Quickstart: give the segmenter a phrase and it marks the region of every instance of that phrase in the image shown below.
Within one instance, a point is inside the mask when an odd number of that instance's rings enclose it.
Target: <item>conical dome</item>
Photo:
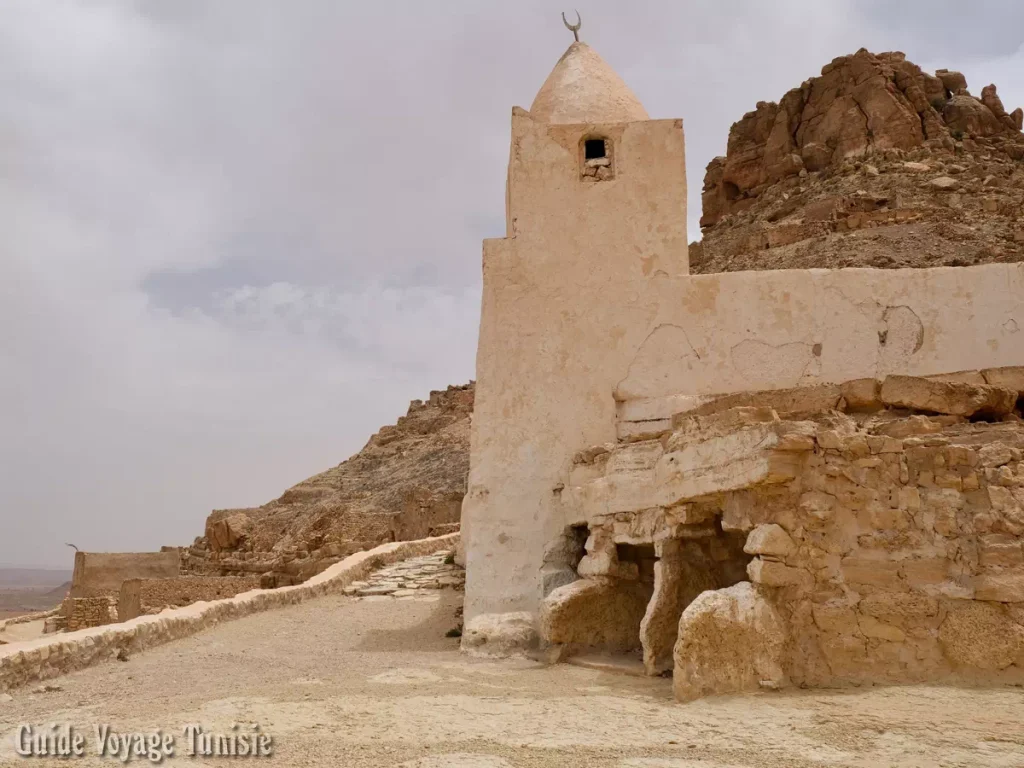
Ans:
[[[648,114],[633,92],[601,57],[585,43],[575,41],[561,57],[537,94],[530,109],[531,115],[539,121],[567,124],[631,122],[649,120]]]

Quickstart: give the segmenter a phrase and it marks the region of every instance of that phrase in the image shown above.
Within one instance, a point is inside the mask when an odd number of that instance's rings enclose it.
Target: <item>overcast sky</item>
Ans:
[[[526,107],[571,38],[550,2],[350,2],[346,0],[0,0],[0,564],[71,566],[70,542],[86,550],[146,550],[193,540],[211,508],[256,506],[358,450],[373,431],[404,413],[409,400],[473,377],[480,293],[480,239],[504,234],[504,182],[511,106]],[[729,126],[760,100],[776,100],[833,58],[859,49],[902,50],[923,67],[961,69],[975,94],[994,80],[1009,110],[1024,103],[1024,4],[1016,0],[692,0],[681,2],[578,0],[583,35],[635,90],[653,118],[683,117],[687,140],[691,240],[696,238],[705,163],[724,150]]]

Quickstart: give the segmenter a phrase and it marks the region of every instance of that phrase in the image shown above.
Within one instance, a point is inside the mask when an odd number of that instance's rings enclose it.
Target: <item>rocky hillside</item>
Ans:
[[[1007,112],[993,84],[982,88],[980,98],[972,95],[962,73],[944,70],[929,75],[898,52],[875,55],[863,50],[834,60],[820,74],[785,94],[779,103],[761,102],[731,128],[726,156],[715,158],[707,167],[703,195],[702,242],[691,246],[691,272],[700,273],[758,269],[804,268],[957,266],[1024,260],[1024,109]]]
[[[205,534],[184,552],[185,568],[192,572],[231,575],[249,573],[262,574],[263,586],[280,586],[302,581],[351,553],[393,540],[408,540],[448,531],[457,526],[469,468],[469,422],[475,390],[472,383],[432,393],[427,401],[413,400],[407,413],[396,425],[382,427],[359,453],[334,468],[299,483],[272,502],[253,509],[216,510],[208,517]]]

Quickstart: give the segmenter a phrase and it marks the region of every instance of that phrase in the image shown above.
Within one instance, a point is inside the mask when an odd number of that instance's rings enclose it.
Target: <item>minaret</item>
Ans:
[[[557,546],[565,529],[579,521],[571,504],[561,498],[576,451],[616,439],[616,384],[626,378],[636,351],[658,324],[658,295],[676,277],[687,274],[686,190],[682,120],[651,120],[635,95],[601,57],[585,43],[575,42],[566,50],[539,91],[529,112],[513,107],[511,148],[507,185],[507,237],[483,242],[483,292],[469,486],[463,506],[463,541],[467,570],[466,620],[486,614],[535,612],[552,583],[543,576],[545,551]]]

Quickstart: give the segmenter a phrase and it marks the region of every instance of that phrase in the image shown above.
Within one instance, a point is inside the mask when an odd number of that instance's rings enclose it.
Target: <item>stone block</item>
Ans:
[[[918,588],[932,586],[946,582],[950,577],[950,561],[944,558],[922,558],[924,559],[907,560],[902,563],[901,569],[908,586],[912,588]]]
[[[864,412],[880,410],[883,406],[880,396],[880,383],[877,379],[866,378],[849,381],[840,386],[840,393],[846,404],[846,411]]]
[[[983,574],[975,577],[973,583],[977,600],[1007,603],[1019,603],[1024,602],[1024,573],[1001,573],[999,574]]]
[[[910,593],[876,592],[865,596],[858,605],[858,609],[862,614],[873,617],[890,620],[897,619],[918,619],[936,616],[938,612],[938,599],[929,596]]]
[[[883,640],[891,642],[902,642],[906,637],[905,633],[899,628],[882,622],[871,616],[862,615],[859,619],[859,627],[861,631],[866,637]]]
[[[803,569],[787,566],[780,562],[754,558],[747,566],[747,572],[752,582],[769,587],[787,587],[794,586],[809,589],[813,584],[813,579],[810,573]]]
[[[782,417],[797,415],[823,413],[836,409],[840,402],[842,395],[839,385],[821,384],[794,388],[732,394],[718,398],[695,409],[692,413],[700,415],[712,413],[740,406],[773,409]]]
[[[1024,549],[1020,538],[1009,534],[987,534],[978,537],[980,566],[987,567],[1013,567],[1024,566]]]
[[[1009,367],[986,369],[982,371],[985,381],[990,385],[1018,392],[1018,396],[1021,396],[1024,391],[1024,366],[1016,366],[1014,367]]]
[[[889,376],[882,382],[881,395],[883,403],[888,406],[967,417],[982,415],[994,417],[1005,415],[1013,411],[1017,398],[1017,392],[998,387],[939,381],[907,376]]]
[[[744,550],[747,554],[771,556],[784,559],[794,553],[796,549],[794,542],[788,533],[780,526],[776,524],[764,524],[756,527],[747,537]]]
[[[853,586],[862,585],[901,589],[902,585],[899,574],[899,564],[895,562],[862,558],[852,556],[844,558],[841,562],[841,573],[844,581]]]
[[[812,613],[814,621],[818,628],[825,632],[846,635],[853,635],[858,630],[858,619],[856,611],[848,603],[836,601],[813,606]]]

